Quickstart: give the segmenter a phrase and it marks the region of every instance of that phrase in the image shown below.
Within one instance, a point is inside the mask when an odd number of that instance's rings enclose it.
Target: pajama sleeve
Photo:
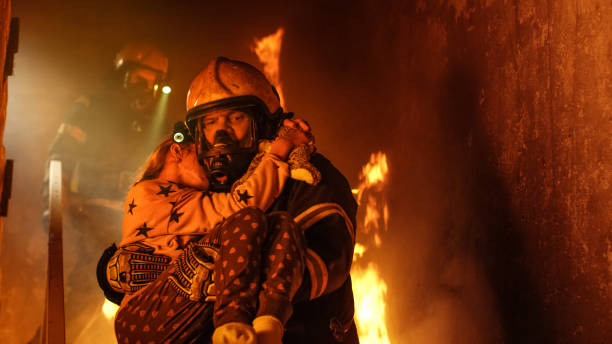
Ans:
[[[171,181],[155,180],[144,181],[134,186],[127,195],[124,211],[122,245],[137,241],[144,240],[162,246],[174,237],[178,236],[201,235],[207,232],[232,214],[241,209],[253,206],[265,211],[275,200],[281,192],[289,175],[288,165],[273,154],[266,153],[252,170],[249,175],[234,186],[231,192],[225,193],[213,193],[188,187]]]

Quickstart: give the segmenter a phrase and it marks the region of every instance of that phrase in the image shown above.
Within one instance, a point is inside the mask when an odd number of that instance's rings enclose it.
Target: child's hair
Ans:
[[[164,166],[169,151],[172,144],[175,143],[171,136],[164,139],[155,149],[149,156],[146,161],[139,169],[138,177],[134,183],[135,185],[143,181],[148,180],[156,179],[160,174]],[[186,148],[190,143],[178,143],[182,148]]]

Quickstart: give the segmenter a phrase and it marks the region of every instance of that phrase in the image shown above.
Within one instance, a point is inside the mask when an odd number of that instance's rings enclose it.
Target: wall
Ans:
[[[397,337],[426,342],[571,342],[598,343],[612,341],[612,192],[612,75],[612,4],[608,1],[420,1],[382,6],[370,1],[368,12],[381,25],[367,33],[367,50],[380,53],[380,62],[389,67],[380,80],[387,86],[389,111],[395,113],[393,141],[387,145],[395,161],[392,217],[395,228],[402,234],[390,234],[395,249],[410,248],[408,262],[398,269],[398,256],[389,254],[387,260],[395,263],[391,284],[397,288],[412,277],[419,282],[408,282],[407,295],[398,300],[408,311],[392,310],[391,324]]]
[[[7,97],[7,76],[3,74],[5,64],[6,56],[5,54],[9,36],[9,31],[11,14],[10,0],[0,0],[0,75],[2,75],[0,82],[0,194],[1,194],[3,186],[1,181],[3,180],[6,160],[6,155],[5,148],[3,144],[3,139],[6,119]],[[0,217],[0,247],[2,247],[3,236],[4,232],[4,219]],[[0,286],[4,277],[2,269],[0,269]],[[0,308],[1,310],[3,305],[0,302]],[[0,287],[0,293],[3,291]]]

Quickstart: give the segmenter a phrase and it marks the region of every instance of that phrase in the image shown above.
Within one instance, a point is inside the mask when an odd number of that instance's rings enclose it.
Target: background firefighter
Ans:
[[[158,128],[168,127],[160,123],[153,125],[154,110],[158,93],[166,78],[168,67],[168,58],[155,46],[149,43],[135,42],[126,44],[116,55],[114,62],[114,70],[105,82],[103,92],[78,98],[59,128],[49,150],[49,159],[61,160],[63,166],[65,223],[64,227],[66,278],[66,334],[68,342],[93,340],[100,331],[112,331],[112,325],[102,318],[101,310],[104,300],[98,288],[94,272],[99,253],[111,242],[119,239],[122,213],[122,202],[138,168],[152,149],[152,144],[159,142],[163,134]],[[47,182],[45,177],[43,195],[46,203]],[[45,210],[45,225],[48,214]],[[164,122],[163,117],[155,120]]]

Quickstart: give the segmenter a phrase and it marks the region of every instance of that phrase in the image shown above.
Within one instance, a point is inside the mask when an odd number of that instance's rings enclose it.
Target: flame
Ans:
[[[369,249],[365,244],[356,243],[353,258],[353,264],[351,275],[355,300],[356,318],[356,323],[361,344],[389,344],[390,342],[385,321],[387,285],[380,275],[378,268],[374,262],[364,262],[367,258],[364,253]],[[371,235],[374,247],[380,247],[382,243],[380,232],[387,230],[389,215],[388,207],[383,187],[387,184],[388,165],[386,155],[381,152],[371,154],[368,164],[364,165],[359,176],[360,182],[358,188],[352,190],[360,204],[366,207],[359,225],[361,233],[366,234],[366,238]]]
[[[356,244],[354,249],[353,260],[354,261],[355,261],[362,257],[363,257],[364,254],[366,250],[366,248],[364,245],[357,243]]]
[[[370,156],[370,161],[362,169],[362,174],[366,179],[367,185],[371,185],[384,182],[388,169],[387,159],[385,154],[381,152],[377,152]]]
[[[102,307],[102,311],[106,318],[110,320],[115,318],[115,316],[119,308],[119,306],[110,301],[106,299]]]
[[[379,232],[388,230],[389,212],[387,202],[383,191],[387,181],[387,176],[389,169],[386,154],[379,152],[371,154],[369,162],[363,166],[362,170],[359,176],[360,183],[357,189],[351,190],[356,195],[358,203],[365,207],[365,217],[364,215],[361,230],[367,234],[373,231],[375,246],[379,248],[382,243]],[[364,196],[366,200],[364,205],[363,202]]]
[[[257,56],[259,60],[264,66],[264,74],[275,87],[279,95],[281,105],[284,109],[285,105],[280,78],[280,72],[279,61],[282,43],[282,39],[284,34],[284,28],[280,27],[276,32],[270,35],[254,40],[254,45],[251,49]]]
[[[351,191],[357,195],[357,201],[361,203],[361,198],[367,189],[377,188],[381,188],[385,185],[388,172],[388,166],[386,154],[379,152],[371,154],[369,162],[363,166],[359,176],[360,182],[358,188]]]
[[[385,322],[385,311],[386,305],[385,298],[387,291],[387,285],[379,275],[377,267],[373,263],[369,263],[367,269],[355,268],[350,272],[353,280],[353,290],[355,297],[356,323],[358,330],[360,343],[365,344],[388,344],[390,343]]]

